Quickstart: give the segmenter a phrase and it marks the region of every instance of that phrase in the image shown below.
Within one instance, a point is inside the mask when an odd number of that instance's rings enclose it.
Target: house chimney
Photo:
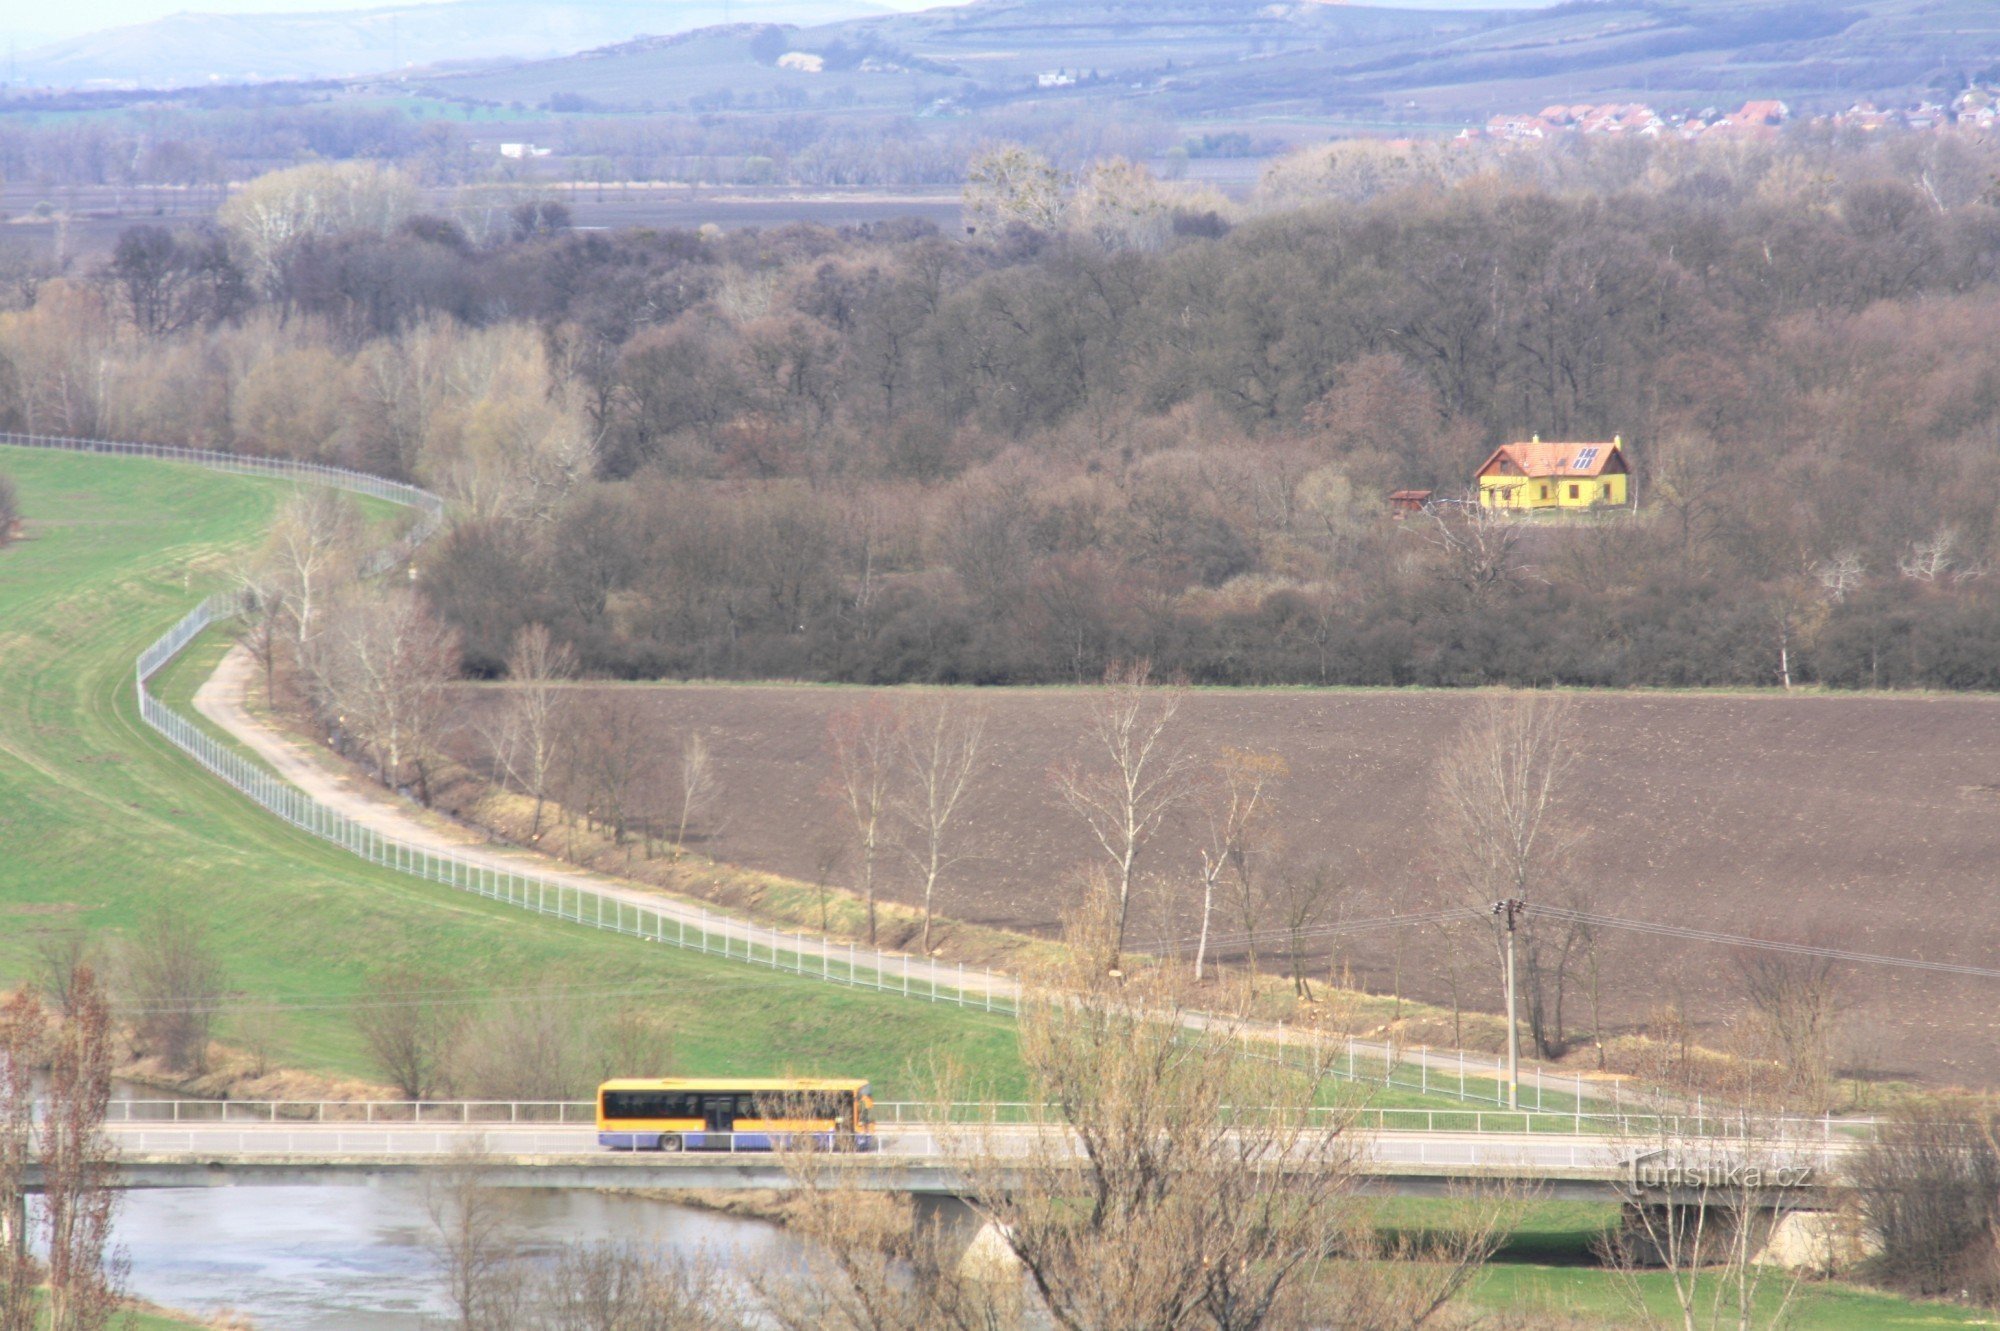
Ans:
[[[1622,436],[1614,433],[1613,446],[1616,447],[1622,447]]]
[[[1531,442],[1538,444],[1542,441],[1540,441],[1539,433],[1534,433],[1531,437]]]

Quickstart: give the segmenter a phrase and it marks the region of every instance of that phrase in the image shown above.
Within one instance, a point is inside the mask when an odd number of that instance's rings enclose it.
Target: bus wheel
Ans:
[[[680,1152],[683,1148],[683,1140],[678,1134],[661,1134],[658,1140],[657,1149],[662,1152]]]

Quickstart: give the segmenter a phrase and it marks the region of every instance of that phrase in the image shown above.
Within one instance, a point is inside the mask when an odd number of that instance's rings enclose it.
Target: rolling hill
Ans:
[[[1643,98],[1672,107],[1771,96],[1820,110],[1865,97],[1894,102],[1918,97],[1941,75],[1976,72],[2000,62],[2000,18],[1984,0],[1853,0],[1832,4],[1779,0],[1583,0],[1550,8],[1418,9],[1246,0],[979,0],[963,6],[770,31],[747,26],[609,46],[567,58],[430,79],[434,92],[483,101],[537,103],[560,91],[611,106],[685,107],[727,88],[732,104],[965,111],[1020,106],[1143,106],[1174,117],[1386,115],[1465,119],[1557,100]]]

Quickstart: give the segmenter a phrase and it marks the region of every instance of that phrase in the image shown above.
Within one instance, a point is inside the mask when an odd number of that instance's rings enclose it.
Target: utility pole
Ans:
[[[1492,912],[1495,917],[1504,920],[1506,934],[1505,949],[1505,979],[1508,1050],[1508,1108],[1518,1110],[1519,1071],[1519,1031],[1517,1018],[1515,944],[1517,916],[1525,911],[1527,904],[1524,900],[1509,898],[1493,903]]]

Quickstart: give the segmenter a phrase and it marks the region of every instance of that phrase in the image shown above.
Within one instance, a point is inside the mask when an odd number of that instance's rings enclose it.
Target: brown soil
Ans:
[[[1577,697],[1580,754],[1570,814],[1590,830],[1581,863],[1600,911],[1756,936],[1832,942],[1858,950],[1984,965],[2000,948],[2000,908],[1991,877],[2000,860],[2000,701],[1966,697],[1594,694]],[[1427,856],[1427,804],[1436,757],[1465,714],[1467,697],[1447,692],[1200,691],[1187,699],[1178,740],[1206,755],[1226,746],[1280,751],[1293,769],[1282,798],[1289,853],[1331,861],[1348,885],[1344,914],[1363,917],[1425,907],[1439,892]],[[706,857],[809,880],[834,817],[822,789],[827,716],[867,695],[859,690],[807,686],[647,685],[644,711],[665,753],[690,725],[703,727],[723,779],[728,819],[695,847]],[[945,887],[940,911],[977,923],[1047,932],[1075,891],[1076,871],[1097,852],[1047,781],[1051,764],[1087,754],[1078,729],[1082,695],[1072,690],[983,690],[993,714],[983,769],[964,831],[981,852]],[[1984,1084],[2000,1078],[2000,1008],[1993,983],[1894,970],[1850,968],[1849,1062],[1872,1073]],[[1613,933],[1605,937],[1607,1025],[1630,1028],[1654,1005],[1678,999],[1712,1028],[1734,1012],[1733,959],[1714,947]],[[1319,974],[1348,965],[1363,983],[1444,1002],[1449,995],[1435,938],[1375,936],[1315,958]],[[1164,830],[1147,855],[1163,901],[1139,933],[1179,940],[1191,933],[1192,819]],[[1493,1007],[1492,980],[1479,962],[1467,971],[1467,1002]],[[884,891],[910,899],[909,875],[895,873]],[[480,689],[475,706],[493,706],[497,690]]]

